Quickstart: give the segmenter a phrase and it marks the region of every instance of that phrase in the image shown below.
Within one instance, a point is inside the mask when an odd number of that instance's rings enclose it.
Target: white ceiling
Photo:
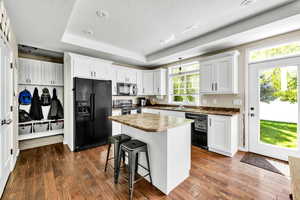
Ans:
[[[48,0],[4,0],[15,32],[19,43],[51,50],[64,51],[71,51],[112,60],[121,63],[140,65],[153,65],[162,64],[173,61],[180,56],[189,57],[194,55],[221,48],[226,48],[236,45],[260,39],[300,28],[300,24],[292,22],[297,19],[292,17],[300,14],[300,5],[299,0],[260,0],[246,7],[240,7],[241,0],[211,0],[207,1],[195,0],[165,0],[161,1],[155,0]],[[95,12],[101,9],[108,13],[108,18],[98,18]],[[164,45],[159,42],[168,38],[173,34],[177,37],[174,41]],[[181,33],[188,27],[198,23],[199,27],[185,34]],[[278,30],[278,22],[289,18],[289,27],[284,22]],[[83,31],[92,31],[93,35],[88,35]],[[269,25],[267,29],[262,27]],[[257,34],[259,29],[261,34]]]

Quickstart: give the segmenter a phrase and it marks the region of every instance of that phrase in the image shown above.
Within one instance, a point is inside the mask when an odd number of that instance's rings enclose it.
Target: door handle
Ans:
[[[7,119],[9,120],[4,120],[7,122],[4,124],[9,125],[11,124],[13,120],[11,119]]]

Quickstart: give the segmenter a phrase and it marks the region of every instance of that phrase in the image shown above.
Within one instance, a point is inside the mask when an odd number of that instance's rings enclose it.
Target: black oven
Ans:
[[[207,139],[208,129],[208,116],[206,115],[191,113],[186,113],[186,118],[194,120],[194,121],[191,126],[191,139],[192,145],[197,146],[204,149],[208,150],[208,143]]]

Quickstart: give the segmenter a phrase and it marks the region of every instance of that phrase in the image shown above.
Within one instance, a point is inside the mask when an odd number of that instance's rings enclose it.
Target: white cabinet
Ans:
[[[153,76],[154,76],[153,80],[154,94],[157,95],[165,95],[167,94],[166,89],[166,69],[157,69],[159,70],[155,70]]]
[[[233,52],[229,52],[209,57],[204,61],[200,61],[200,93],[207,94],[234,94],[238,93],[238,58],[239,52],[235,51]]]
[[[47,62],[42,61],[23,58],[19,58],[19,84],[43,85],[47,85],[62,86],[63,84],[63,66],[62,64]]]
[[[133,69],[125,68],[123,67],[119,67],[118,71],[117,72],[117,82],[120,83],[129,83],[136,84],[137,82],[137,70]]]
[[[185,112],[175,111],[160,110],[160,114],[163,115],[176,117],[181,118],[185,118]]]
[[[73,56],[73,67],[74,65],[73,72],[73,77],[77,77],[90,79],[103,80],[107,80],[108,70],[109,70],[111,66],[111,62],[106,61],[94,58],[89,58],[82,56]]]
[[[208,144],[209,150],[217,153],[232,157],[237,152],[238,148],[238,133],[237,121],[238,117],[236,116],[219,116],[211,115],[209,116],[208,117]]]
[[[112,82],[112,95],[117,95],[117,68],[113,65],[109,68],[108,73],[108,80],[111,80]]]
[[[121,124],[116,122],[112,121],[112,133],[113,137],[115,135],[121,134],[122,132],[122,128]],[[112,112],[112,116],[116,116],[121,115],[121,110],[113,110]]]
[[[144,95],[143,90],[143,71],[141,70],[137,70],[137,82],[136,80],[137,84],[137,95]]]
[[[150,71],[143,71],[143,94],[146,95],[154,95],[154,72],[149,70]]]

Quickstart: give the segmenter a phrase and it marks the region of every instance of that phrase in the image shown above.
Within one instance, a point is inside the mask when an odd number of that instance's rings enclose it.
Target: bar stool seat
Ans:
[[[119,135],[110,136],[108,139],[108,147],[106,160],[105,167],[105,172],[107,171],[108,161],[114,159],[114,182],[117,183],[117,176],[118,168],[117,166],[119,162],[118,161],[118,157],[120,149],[120,145],[125,142],[127,142],[131,140],[131,137],[127,135],[123,134],[119,134]],[[113,144],[114,146],[114,157],[109,158],[111,146]],[[125,156],[123,156],[123,162],[125,162]]]
[[[140,180],[140,179],[136,181],[135,178],[135,174],[137,173],[139,165],[141,167],[148,172],[148,173],[141,177],[143,178],[147,176],[149,176],[151,185],[152,183],[152,179],[150,167],[148,149],[147,144],[141,141],[137,140],[131,140],[121,144],[118,158],[118,162],[119,162],[117,166],[118,167],[117,172],[117,182],[118,182],[120,170],[120,166],[121,162],[120,163],[121,158],[125,155],[125,151],[128,155],[128,169],[129,175],[128,175],[129,195],[129,199],[132,200],[133,196],[133,192],[134,184]],[[138,163],[139,157],[139,153],[141,153],[144,152],[146,156],[147,166],[147,168],[143,166]]]

